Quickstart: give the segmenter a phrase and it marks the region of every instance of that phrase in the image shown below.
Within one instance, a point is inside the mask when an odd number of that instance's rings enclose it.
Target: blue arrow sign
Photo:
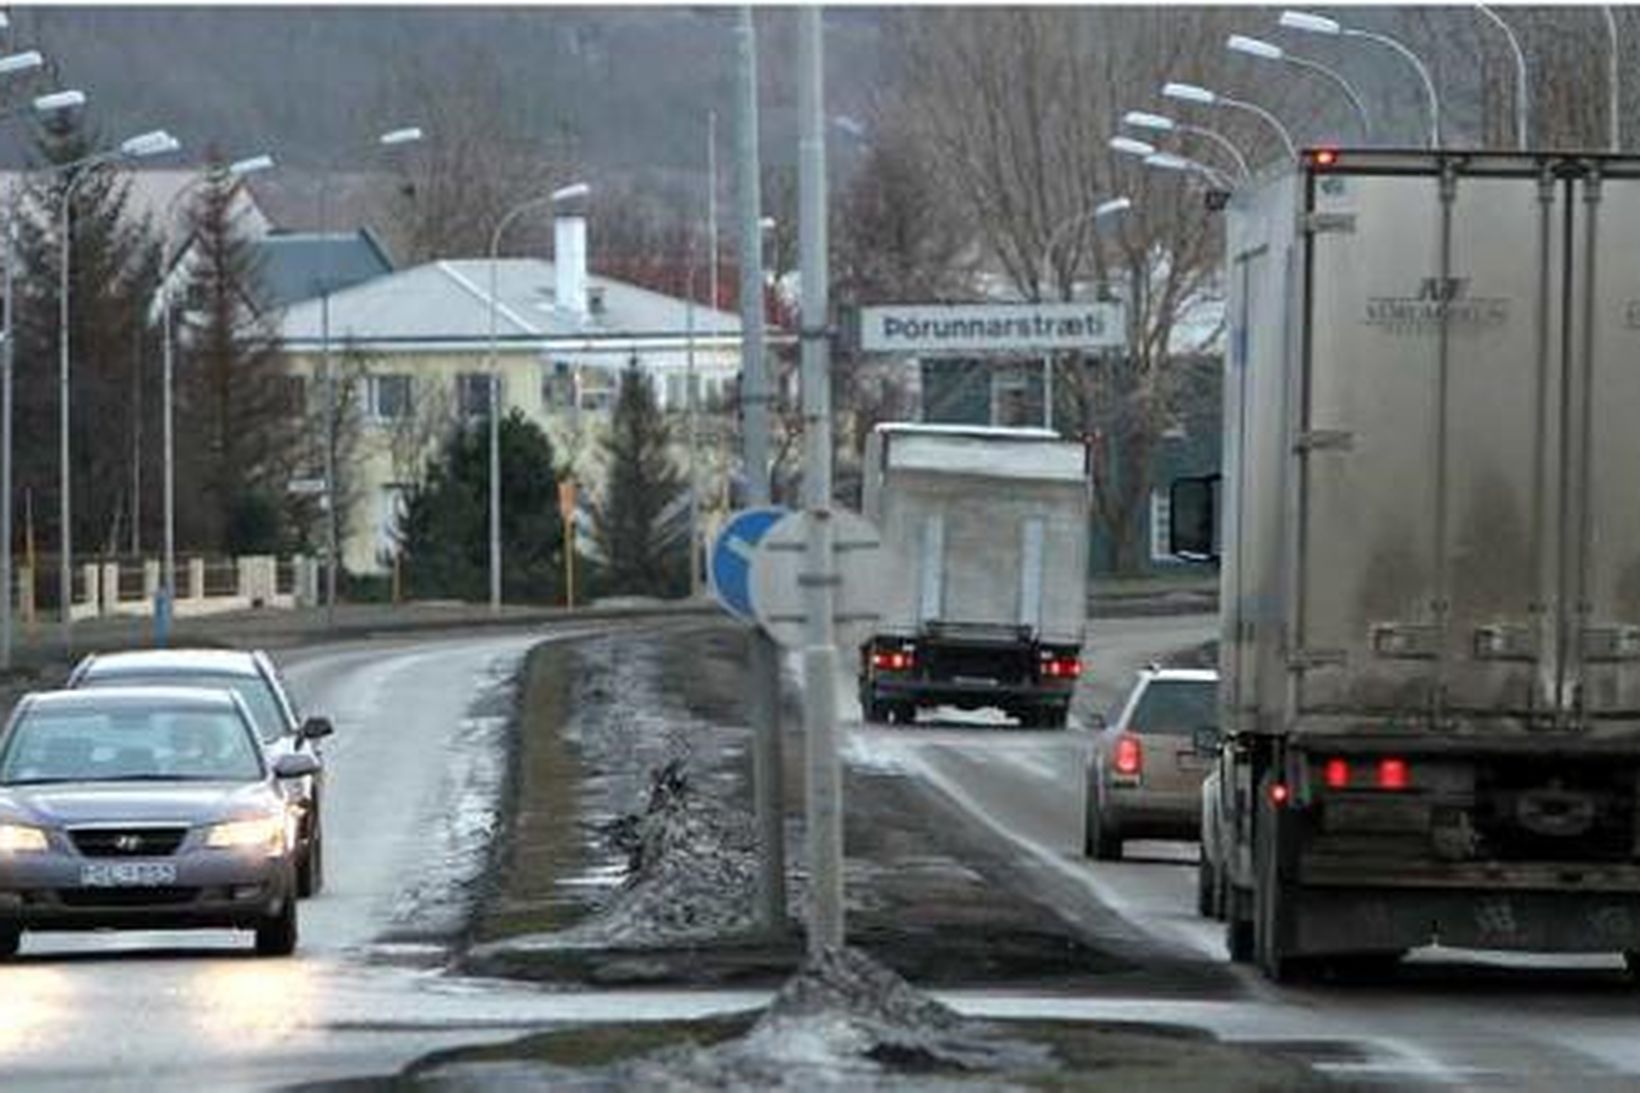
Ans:
[[[784,507],[770,506],[740,511],[731,517],[722,527],[713,541],[709,562],[709,575],[713,594],[726,611],[746,622],[755,622],[749,579],[754,549],[768,531],[789,512]]]

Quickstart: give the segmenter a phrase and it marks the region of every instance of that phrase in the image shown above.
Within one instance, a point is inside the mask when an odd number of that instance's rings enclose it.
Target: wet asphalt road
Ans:
[[[1083,920],[1099,922],[1100,933],[1137,953],[1178,965],[1203,964],[1201,981],[1219,984],[1197,998],[1179,990],[1176,978],[1152,991],[1082,998],[964,993],[942,996],[967,1012],[1000,1016],[1054,1016],[1177,1022],[1209,1028],[1227,1039],[1263,1042],[1294,1053],[1338,1078],[1379,1088],[1533,1089],[1640,1089],[1640,991],[1628,984],[1616,957],[1549,958],[1424,952],[1415,955],[1393,980],[1372,984],[1322,984],[1278,988],[1225,959],[1221,925],[1198,917],[1194,911],[1196,845],[1189,843],[1129,842],[1123,862],[1094,864],[1081,857],[1082,770],[1089,735],[1077,726],[1066,732],[996,731],[987,715],[945,710],[910,729],[854,725],[848,745],[850,762],[896,770],[927,781],[1029,861],[1040,885],[1036,896]],[[1106,709],[1126,690],[1134,670],[1155,656],[1208,639],[1217,625],[1211,616],[1096,621],[1091,628],[1086,683],[1091,708]],[[858,719],[851,679],[839,681],[839,708]]]
[[[490,635],[468,639],[303,650],[284,658],[287,676],[303,710],[331,714],[338,732],[327,744],[326,892],[301,906],[301,945],[293,959],[259,960],[250,954],[250,934],[225,931],[26,935],[20,959],[0,967],[0,1089],[263,1089],[295,1080],[387,1071],[435,1047],[507,1034],[521,1011],[513,992],[442,979],[417,963],[418,947],[378,943],[438,920],[442,864],[428,848],[448,845],[463,821],[463,784],[452,772],[471,771],[473,715],[494,716],[494,689],[538,637]]]

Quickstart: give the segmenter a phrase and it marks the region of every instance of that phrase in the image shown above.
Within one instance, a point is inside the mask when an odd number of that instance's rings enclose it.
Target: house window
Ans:
[[[1151,492],[1150,503],[1149,537],[1150,543],[1150,559],[1154,562],[1172,562],[1178,560],[1170,553],[1170,528],[1171,520],[1169,492],[1165,489],[1156,489]]]
[[[610,410],[614,403],[616,390],[614,377],[610,373],[595,369],[589,369],[582,374],[579,398],[580,409],[587,411],[601,412]]]
[[[490,411],[490,400],[491,378],[490,373],[463,373],[458,378],[458,408],[461,415],[466,418],[487,417]]]
[[[306,400],[306,377],[298,374],[286,374],[278,377],[275,396],[278,412],[286,417],[300,417],[305,415],[307,409]]]
[[[573,367],[568,361],[560,361],[543,362],[541,374],[540,401],[543,409],[572,406],[574,399],[574,380]]]
[[[407,418],[411,412],[411,377],[406,374],[385,374],[368,376],[367,411],[371,419],[378,422],[392,422]]]

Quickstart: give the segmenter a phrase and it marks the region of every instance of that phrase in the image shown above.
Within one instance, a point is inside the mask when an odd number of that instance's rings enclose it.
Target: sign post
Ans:
[[[558,501],[563,530],[566,585],[565,589],[566,607],[573,608],[575,600],[574,591],[574,564],[576,535],[575,530],[575,516],[577,505],[577,482],[571,477],[565,476],[558,481]]]

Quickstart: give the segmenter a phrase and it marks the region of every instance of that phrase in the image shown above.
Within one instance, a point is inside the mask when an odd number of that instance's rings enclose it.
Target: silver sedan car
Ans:
[[[19,702],[0,739],[0,957],[17,953],[23,931],[118,929],[232,928],[254,930],[258,955],[291,954],[297,942],[294,814],[278,781],[311,776],[318,763],[309,753],[286,754],[270,760],[261,746],[245,703],[231,692],[196,689],[109,689],[30,694]]]

